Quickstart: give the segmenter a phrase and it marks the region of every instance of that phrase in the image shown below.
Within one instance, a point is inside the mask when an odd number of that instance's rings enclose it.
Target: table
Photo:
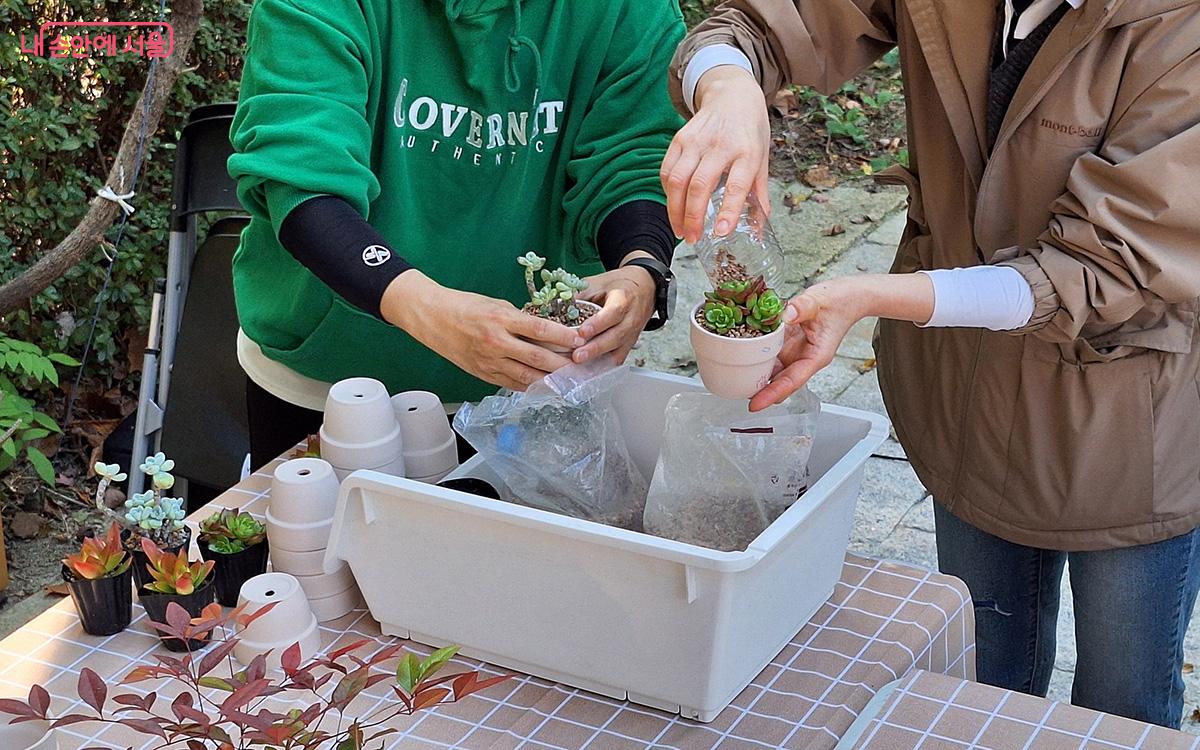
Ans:
[[[561,750],[627,750],[669,748],[684,750],[745,750],[775,748],[831,750],[879,689],[920,669],[964,679],[974,678],[974,616],[966,586],[956,579],[910,566],[849,554],[834,595],[755,681],[712,724],[700,724],[656,711],[524,675],[459,703],[403,720],[401,735],[389,740],[388,750],[514,750],[521,747]],[[136,603],[134,622],[127,631],[104,639],[83,634],[70,599],[64,600],[0,643],[0,697],[24,696],[32,682],[44,684],[51,693],[56,716],[81,706],[74,692],[80,668],[88,666],[113,685],[134,665],[153,663],[153,654],[165,653]],[[240,507],[261,516],[267,507],[272,463],[188,518],[192,525],[220,507]],[[150,747],[152,743],[123,729],[82,724],[60,729],[60,750],[90,747]],[[365,610],[321,625],[324,647],[334,649],[364,637],[381,645],[390,642]],[[383,704],[385,684],[358,698],[364,710]],[[496,669],[465,659],[456,659],[458,666],[497,673]],[[417,653],[428,654],[429,648],[410,644]]]
[[[838,750],[966,750],[974,748],[993,750],[1109,750],[1126,749],[1180,750],[1200,748],[1200,738],[1149,724],[943,675],[919,671],[880,691],[839,745]]]

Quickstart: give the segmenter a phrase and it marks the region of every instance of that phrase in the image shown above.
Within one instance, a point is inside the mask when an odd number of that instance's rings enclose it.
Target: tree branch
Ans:
[[[173,5],[172,20],[174,31],[175,45],[172,55],[161,60],[152,86],[145,86],[130,116],[118,151],[105,183],[121,195],[131,189],[139,135],[144,124],[148,142],[155,134],[175,83],[185,67],[185,63],[203,14],[203,0],[178,0]],[[120,214],[120,206],[109,200],[97,197],[90,201],[88,212],[67,237],[17,277],[0,286],[0,317],[11,312],[42,291],[76,265],[103,240],[106,232]],[[148,96],[150,104],[149,111],[144,107]]]

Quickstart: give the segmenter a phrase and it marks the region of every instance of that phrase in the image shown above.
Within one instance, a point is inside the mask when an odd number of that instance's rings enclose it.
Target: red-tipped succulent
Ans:
[[[122,543],[118,524],[113,523],[103,537],[90,537],[83,540],[80,550],[64,559],[62,563],[79,579],[94,580],[121,575],[130,567],[132,560]]]

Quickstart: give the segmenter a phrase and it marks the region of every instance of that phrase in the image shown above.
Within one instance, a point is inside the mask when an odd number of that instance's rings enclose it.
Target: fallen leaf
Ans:
[[[835,224],[831,227],[823,231],[821,235],[828,237],[838,236],[844,234],[846,230],[842,224]]]
[[[1189,716],[1190,721],[1194,723],[1200,722],[1200,708],[1195,708]]]
[[[860,216],[852,219],[851,218],[851,223],[858,225],[872,223],[876,220],[869,215],[864,214]]]
[[[831,201],[827,196],[819,193],[815,193],[810,196],[810,200],[820,204],[827,204]]]
[[[856,367],[860,373],[865,373],[875,369],[877,365],[877,360],[874,358],[869,358]]]
[[[43,590],[48,594],[63,596],[69,596],[69,590],[65,582],[59,582],[46,585]]]
[[[1185,662],[1182,667],[1182,674],[1191,674],[1194,670],[1194,665],[1189,662]]]
[[[42,517],[36,514],[27,512],[17,512],[14,517],[11,526],[12,532],[17,538],[24,539],[31,539],[37,537],[40,533],[42,527],[43,521]]]
[[[789,215],[793,214],[799,206],[802,203],[806,202],[809,197],[807,194],[796,194],[788,192],[784,194],[783,201],[784,205],[789,209]]]
[[[104,500],[107,507],[111,509],[116,509],[122,506],[126,500],[126,494],[118,488],[110,486],[106,490]]]
[[[838,179],[831,172],[828,166],[824,165],[817,165],[806,171],[803,177],[803,181],[812,188],[829,189],[838,185]]]
[[[778,114],[786,118],[793,116],[793,113],[799,110],[799,102],[797,93],[789,87],[779,90],[773,99],[772,106]]]

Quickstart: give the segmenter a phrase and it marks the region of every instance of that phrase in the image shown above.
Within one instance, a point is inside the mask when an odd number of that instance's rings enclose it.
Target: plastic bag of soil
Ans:
[[[503,391],[476,404],[463,404],[454,421],[454,427],[483,457],[504,483],[498,490],[505,501],[627,529],[641,530],[648,483],[630,458],[612,400],[614,394],[628,376],[628,366],[615,367],[604,358],[584,365],[570,365],[548,376],[522,393]]]
[[[705,393],[681,393],[668,402],[663,446],[649,490],[644,518],[646,533],[721,551],[742,551],[808,489],[808,461],[821,404],[806,388],[784,403],[751,415],[744,401],[731,401]]]

